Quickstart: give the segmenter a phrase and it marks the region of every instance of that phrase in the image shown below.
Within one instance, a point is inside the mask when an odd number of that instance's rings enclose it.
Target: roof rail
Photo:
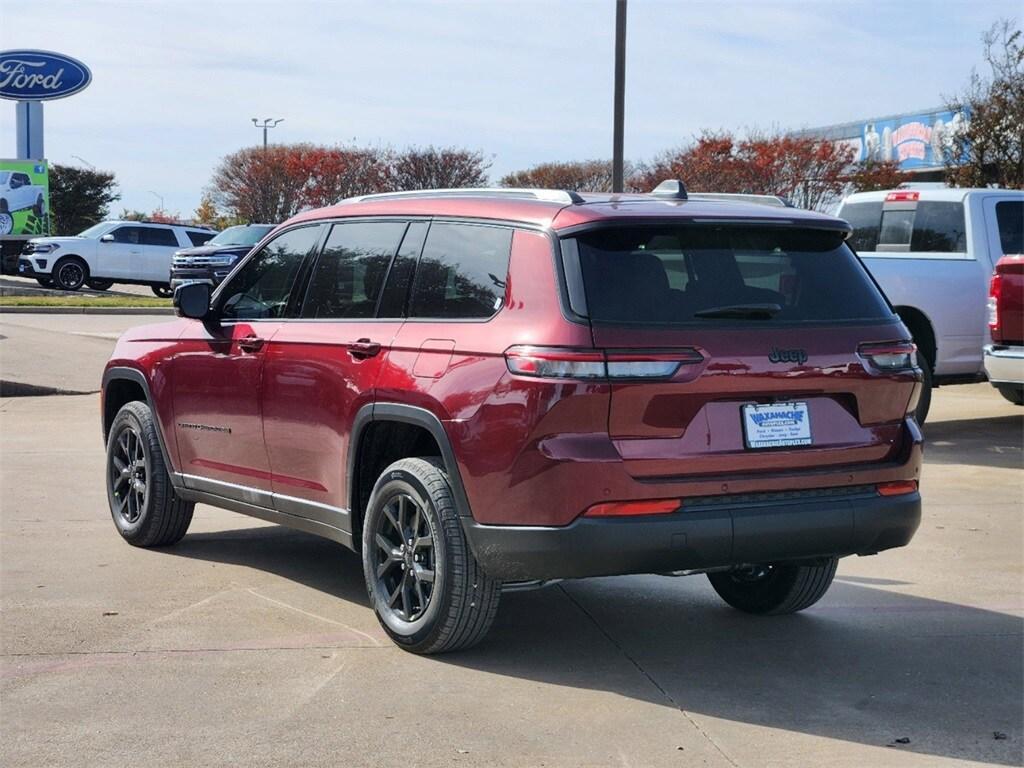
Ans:
[[[580,204],[585,201],[577,192],[564,190],[513,188],[449,188],[393,192],[370,194],[349,198],[341,202],[361,202],[369,200],[398,199],[410,197],[425,198],[452,197],[502,197],[519,198],[567,204]]]
[[[776,207],[795,207],[790,201],[783,197],[774,195],[739,193],[710,193],[696,192],[690,194],[690,199],[707,200],[719,200],[727,202],[731,201],[738,202],[745,202]]]

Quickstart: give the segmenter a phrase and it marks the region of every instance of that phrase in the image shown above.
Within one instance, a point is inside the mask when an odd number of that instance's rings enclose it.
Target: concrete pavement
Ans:
[[[1022,758],[1022,505],[1022,414],[986,385],[943,388],[935,394],[924,477],[925,518],[909,548],[841,562],[836,584],[817,606],[798,616],[754,619],[723,607],[704,578],[623,577],[572,582],[537,592],[506,595],[490,639],[473,651],[431,659],[412,656],[390,646],[367,604],[358,557],[338,545],[201,505],[189,533],[178,546],[164,550],[136,550],[119,540],[106,508],[96,395],[0,399],[0,764],[7,766],[377,766],[414,764],[420,766],[866,766],[1020,765]],[[80,333],[114,333],[123,318],[77,318]],[[18,333],[68,333],[18,317]]]

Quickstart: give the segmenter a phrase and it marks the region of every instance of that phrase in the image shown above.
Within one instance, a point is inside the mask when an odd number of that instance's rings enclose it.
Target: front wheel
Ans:
[[[807,564],[770,564],[747,566],[724,572],[709,573],[708,577],[713,587],[722,599],[731,606],[747,613],[766,615],[780,615],[798,612],[816,603],[828,590],[834,578],[838,561],[836,557]]]
[[[466,541],[447,476],[439,460],[412,457],[392,463],[379,477],[371,495],[363,526],[362,551],[364,574],[370,601],[384,630],[398,646],[415,653],[432,654],[468,648],[484,638],[496,615],[500,594],[500,583],[483,573]]]
[[[161,448],[153,414],[148,405],[137,400],[122,406],[111,426],[107,443],[106,474],[108,502],[114,523],[122,538],[132,545],[142,547],[166,546],[176,543],[185,535],[193,516],[194,504],[178,498],[173,488]]]
[[[151,286],[152,291],[158,298],[172,298],[174,294],[173,288],[166,284],[156,285]]]
[[[1001,384],[996,387],[1002,397],[1011,403],[1017,405],[1024,405],[1024,386],[1019,385],[1005,384]]]
[[[57,288],[67,291],[78,291],[88,278],[88,271],[86,265],[79,258],[71,257],[60,260],[52,271],[54,283]]]
[[[14,220],[12,215],[8,210],[4,209],[0,211],[0,235],[6,235],[11,234],[14,228]]]

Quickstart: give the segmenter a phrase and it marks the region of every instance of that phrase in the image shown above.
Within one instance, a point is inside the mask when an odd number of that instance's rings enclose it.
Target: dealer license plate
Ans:
[[[811,445],[812,441],[808,407],[806,402],[787,402],[765,405],[746,404],[741,408],[745,442],[746,448],[753,449]]]

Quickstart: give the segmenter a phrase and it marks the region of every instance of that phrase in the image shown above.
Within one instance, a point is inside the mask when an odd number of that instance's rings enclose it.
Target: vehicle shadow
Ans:
[[[1024,413],[996,417],[928,422],[923,427],[926,460],[930,463],[951,464],[968,464],[1006,468],[1021,468],[1024,464]]]
[[[819,605],[799,615],[772,618],[747,616],[722,605],[703,577],[681,578],[634,576],[567,582],[538,591],[504,594],[495,629],[480,646],[465,652],[433,657],[431,662],[565,687],[601,690],[702,716],[930,755],[1008,765],[1021,764],[1024,620],[1010,613],[940,601],[896,591],[915,589],[908,582],[842,576],[842,564],[835,584]],[[253,567],[362,606],[368,606],[359,557],[338,544],[284,528],[262,527],[189,535],[167,554]]]

